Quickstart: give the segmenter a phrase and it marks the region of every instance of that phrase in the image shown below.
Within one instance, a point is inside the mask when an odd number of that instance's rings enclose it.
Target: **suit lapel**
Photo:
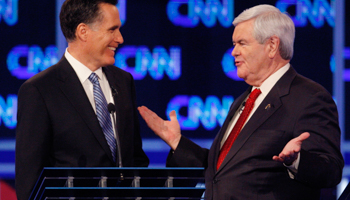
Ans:
[[[289,91],[292,81],[296,75],[295,70],[291,67],[281,78],[271,90],[265,98],[252,116],[243,128],[235,141],[225,159],[221,165],[218,172],[228,163],[232,161],[231,160],[248,140],[251,135],[267,120],[268,120],[273,113],[282,106],[281,97],[288,95]],[[217,152],[217,156],[218,155],[220,148]],[[248,95],[246,93],[245,97]]]
[[[89,100],[81,83],[74,70],[64,56],[63,56],[58,65],[60,65],[60,70],[56,77],[60,80],[59,83],[59,87],[64,94],[76,110],[77,112],[94,135],[110,159],[113,161],[112,155],[109,147],[106,140],[103,132],[99,124],[98,120]]]
[[[219,154],[220,150],[220,144],[227,129],[230,122],[234,116],[234,115],[241,105],[247,96],[250,92],[251,91],[251,87],[250,86],[247,90],[234,101],[231,106],[228,114],[225,120],[223,125],[220,130],[213,142],[213,144],[211,148],[211,150],[214,150],[215,154],[213,159],[212,159],[214,163],[214,166],[216,166]],[[215,167],[212,169],[216,170],[216,167]],[[210,157],[209,160],[211,160]]]

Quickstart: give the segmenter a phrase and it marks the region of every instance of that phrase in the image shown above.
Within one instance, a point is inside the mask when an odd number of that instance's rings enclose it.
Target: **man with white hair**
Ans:
[[[205,167],[206,199],[240,199],[245,200],[250,199],[269,200],[278,199],[282,200],[291,199],[319,199],[321,188],[335,187],[341,180],[344,161],[340,151],[340,129],[338,123],[337,108],[330,94],[320,85],[298,74],[290,64],[293,53],[293,46],[295,34],[295,28],[291,18],[273,6],[267,5],[259,5],[246,10],[239,15],[233,22],[235,28],[232,38],[234,48],[232,52],[239,77],[244,79],[249,86],[245,93],[235,100],[221,129],[214,140],[210,150],[202,148],[185,137],[181,135],[180,127],[174,110],[170,114],[170,121],[163,120],[145,106],[139,107],[140,113],[151,129],[169,145],[172,149],[167,159],[167,166],[175,167]]]

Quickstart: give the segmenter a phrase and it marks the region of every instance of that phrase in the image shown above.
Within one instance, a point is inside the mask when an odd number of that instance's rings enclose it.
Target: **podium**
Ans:
[[[67,199],[71,200],[76,199],[134,199],[138,200],[145,199],[166,199],[170,200],[181,199],[203,199],[203,194],[205,190],[204,181],[204,168],[99,168],[81,168],[75,167],[73,168],[44,168],[31,194],[30,200],[39,200],[48,199],[57,200]]]
[[[350,183],[348,183],[348,184],[340,196],[338,200],[349,200],[350,198]]]

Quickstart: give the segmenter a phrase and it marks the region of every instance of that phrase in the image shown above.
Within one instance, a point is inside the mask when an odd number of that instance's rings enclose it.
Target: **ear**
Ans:
[[[87,36],[88,34],[89,28],[86,24],[82,23],[81,23],[77,26],[76,31],[76,38],[81,41],[86,42],[87,40]]]
[[[269,56],[270,58],[274,58],[279,52],[280,39],[276,36],[275,35],[271,37],[270,36],[268,43]]]

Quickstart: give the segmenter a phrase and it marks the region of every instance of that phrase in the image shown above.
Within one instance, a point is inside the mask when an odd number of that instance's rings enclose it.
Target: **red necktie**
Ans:
[[[254,89],[250,94],[245,104],[245,107],[239,118],[236,123],[227,139],[221,149],[218,160],[217,165],[217,171],[228,153],[231,147],[238,135],[241,130],[251,111],[254,106],[254,103],[256,99],[261,93],[260,89]]]

